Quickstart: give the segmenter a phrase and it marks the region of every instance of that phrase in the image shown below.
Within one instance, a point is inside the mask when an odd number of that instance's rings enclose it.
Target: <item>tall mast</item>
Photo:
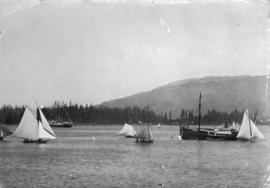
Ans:
[[[201,113],[201,94],[200,92],[199,101],[199,120],[198,127],[199,125],[198,130],[200,133],[200,127]]]

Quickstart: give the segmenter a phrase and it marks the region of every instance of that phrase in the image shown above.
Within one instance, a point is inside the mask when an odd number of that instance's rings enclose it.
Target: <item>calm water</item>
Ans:
[[[23,144],[19,139],[11,137],[7,138],[5,142],[0,142],[0,187],[162,187],[265,187],[270,187],[270,128],[266,127],[259,127],[268,140],[253,143],[236,141],[181,141],[176,138],[178,131],[178,127],[163,127],[159,129],[153,127],[153,132],[155,139],[154,144],[136,144],[134,139],[128,139],[118,136],[117,133],[121,128],[120,126],[113,126],[109,127],[103,126],[93,127],[81,126],[70,129],[60,128],[54,128],[58,139],[44,144]],[[14,130],[15,126],[10,128]]]

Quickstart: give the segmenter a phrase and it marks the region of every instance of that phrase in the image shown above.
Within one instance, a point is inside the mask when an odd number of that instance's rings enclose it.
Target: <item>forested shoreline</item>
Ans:
[[[61,102],[54,102],[53,105],[42,108],[43,112],[48,120],[54,120],[71,121],[76,124],[121,124],[125,122],[134,123],[141,121],[145,123],[159,123],[179,125],[179,123],[184,124],[194,124],[198,123],[198,115],[195,115],[192,110],[188,110],[182,109],[179,113],[178,118],[172,119],[171,116],[171,112],[164,112],[160,114],[156,114],[152,109],[148,107],[142,108],[137,107],[137,106],[121,108],[111,108],[102,106],[84,105],[74,104],[70,102],[69,103]],[[217,124],[224,123],[225,121],[229,122],[235,121],[241,123],[243,114],[243,109],[241,112],[235,109],[230,112],[219,112],[215,110],[211,110],[204,114],[202,114],[201,123],[206,124]],[[0,123],[7,124],[18,124],[23,114],[25,106],[19,106],[3,105],[0,109]],[[257,111],[252,118],[256,120]]]

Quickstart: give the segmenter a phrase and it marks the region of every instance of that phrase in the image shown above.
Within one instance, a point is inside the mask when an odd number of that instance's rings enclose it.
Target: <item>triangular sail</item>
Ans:
[[[119,135],[130,136],[135,136],[136,134],[136,132],[133,126],[126,123],[125,123],[123,127],[119,133]]]
[[[0,125],[0,131],[1,129],[0,135],[1,137],[5,137],[12,134],[12,133],[6,126],[2,125]]]
[[[243,117],[242,123],[241,127],[237,136],[237,138],[246,139],[251,139],[250,123],[249,119],[248,110],[245,110]]]
[[[231,128],[233,129],[237,129],[236,126],[235,122],[233,121]]]
[[[44,129],[41,123],[42,122],[39,122],[38,129],[38,139],[46,139],[44,140],[56,139],[56,137],[52,135],[48,132],[45,130]]]
[[[250,120],[252,133],[252,137],[253,137],[257,139],[264,139],[265,137],[264,136],[259,130],[255,124],[252,120]]]
[[[38,131],[37,120],[29,109],[26,107],[22,118],[17,128],[13,134],[14,136],[22,138],[31,139],[35,140],[38,139]]]
[[[239,131],[241,127],[238,123],[234,124],[236,125],[236,130]]]
[[[38,108],[40,115],[42,123],[44,129],[46,130],[51,134],[56,137],[55,133],[54,132],[50,126],[41,109],[39,108]]]
[[[150,129],[150,126],[147,126],[147,140],[153,140],[153,135]]]
[[[133,136],[136,136],[136,131],[134,127],[135,126],[131,126],[133,127]]]
[[[259,130],[251,119],[249,119],[249,115],[248,110],[245,110],[243,117],[243,119],[241,127],[239,132],[237,136],[238,138],[245,139],[249,139],[253,138],[260,139],[264,139],[264,137],[262,133]]]

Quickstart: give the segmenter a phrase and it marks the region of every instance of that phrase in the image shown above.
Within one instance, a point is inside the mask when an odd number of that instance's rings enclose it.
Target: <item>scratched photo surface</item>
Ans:
[[[266,0],[78,0],[0,0],[0,138],[4,140],[0,142],[0,188],[9,187],[270,187],[270,2]],[[182,140],[181,125],[186,124],[197,130],[199,124],[209,132],[227,124],[244,127],[245,113],[265,139],[250,142],[217,140]],[[142,124],[150,127],[153,143],[137,143],[135,138],[141,131]],[[27,130],[35,138],[50,139],[46,144],[23,144]],[[125,123],[131,124],[134,134],[130,139],[119,135]],[[69,128],[63,127],[65,123],[71,123]]]

